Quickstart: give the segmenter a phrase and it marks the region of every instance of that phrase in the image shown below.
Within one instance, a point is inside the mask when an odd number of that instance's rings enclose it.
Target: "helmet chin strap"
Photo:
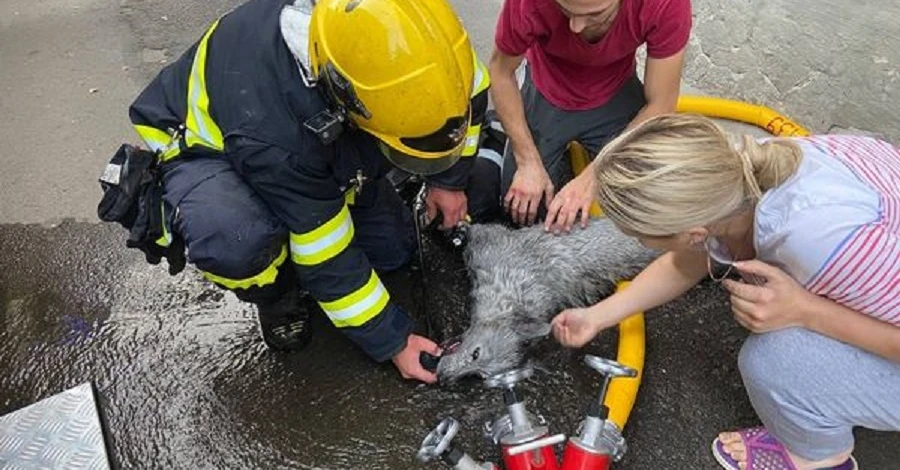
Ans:
[[[361,116],[367,119],[371,119],[371,113],[359,99],[351,83],[337,71],[337,69],[328,61],[320,71],[319,82],[325,83],[332,107],[339,108],[347,118],[350,111]]]
[[[335,116],[339,116],[342,121],[347,123],[348,127],[357,127],[355,123],[350,116],[350,111],[338,101],[334,94],[328,85],[320,86],[321,90],[321,94],[325,100],[327,111]]]

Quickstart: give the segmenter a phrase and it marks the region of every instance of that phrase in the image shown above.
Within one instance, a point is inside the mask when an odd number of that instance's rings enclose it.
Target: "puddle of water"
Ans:
[[[429,387],[401,380],[391,365],[374,365],[321,317],[316,320],[317,334],[308,351],[291,355],[271,354],[259,341],[254,309],[232,295],[205,282],[191,269],[175,277],[126,255],[118,268],[96,273],[93,256],[54,262],[51,256],[31,260],[34,271],[26,277],[4,278],[1,302],[5,327],[0,332],[0,362],[9,373],[3,378],[4,409],[15,409],[88,379],[97,385],[115,459],[123,468],[167,467],[234,468],[242,467],[391,469],[416,467],[415,453],[423,437],[445,416],[454,416],[463,426],[457,441],[475,455],[492,455],[494,451],[481,436],[481,426],[503,413],[501,396],[472,379],[450,388]],[[527,396],[544,397],[532,406],[534,412],[565,417],[558,426],[574,429],[595,382],[583,372],[559,366],[579,362],[560,352],[548,355],[550,375],[538,373],[532,383],[522,387]],[[463,312],[467,289],[465,271],[457,259],[443,259],[431,274],[429,311],[438,314],[439,339],[461,332],[466,324]],[[385,276],[399,303],[415,314],[421,306],[416,272]],[[44,287],[34,283],[52,272],[58,278]],[[428,256],[443,256],[436,250]],[[78,245],[77,235],[69,244]]]
[[[287,356],[266,351],[257,335],[255,312],[230,294],[203,282],[194,270],[170,278],[164,266],[148,266],[136,252],[124,249],[121,232],[107,226],[65,223],[57,228],[0,225],[0,415],[90,380],[96,385],[113,460],[121,468],[170,468],[381,469],[444,468],[439,462],[423,467],[414,458],[420,442],[443,417],[452,416],[461,424],[456,443],[477,459],[498,461],[496,449],[481,437],[482,425],[504,413],[500,394],[472,379],[447,388],[419,385],[401,379],[391,364],[374,365],[322,317],[316,317],[317,332],[308,350]],[[625,433],[629,452],[616,469],[675,468],[713,468],[707,445],[720,430],[758,423],[742,387],[734,362],[745,333],[729,318],[727,300],[716,285],[694,288],[685,298],[648,315],[647,367],[639,397]],[[574,433],[588,402],[600,388],[597,375],[582,364],[583,353],[614,356],[615,333],[580,351],[565,350],[548,340],[533,350],[541,368],[521,389],[531,410],[549,419],[552,432]],[[467,322],[464,312],[468,289],[462,264],[435,251],[428,265],[436,268],[429,286],[430,311],[437,313],[437,341],[461,333]],[[869,435],[859,441],[861,462],[870,468],[888,468],[898,458],[896,434]],[[415,315],[421,288],[414,273],[401,273],[384,279],[397,301]]]

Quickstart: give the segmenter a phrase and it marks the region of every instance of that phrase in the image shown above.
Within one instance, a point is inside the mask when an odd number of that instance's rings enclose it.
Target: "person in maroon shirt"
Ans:
[[[589,170],[574,178],[565,148],[573,140],[581,143],[592,157],[609,141],[623,131],[653,116],[676,111],[685,54],[692,26],[691,0],[505,0],[497,25],[494,50],[489,65],[492,81],[491,96],[508,141],[503,159],[500,189],[505,210],[515,223],[528,226],[543,217],[546,230],[569,231],[578,218],[586,226],[594,191]],[[636,74],[636,50],[647,44],[647,58],[643,84]],[[526,66],[520,90],[516,74],[524,59]]]

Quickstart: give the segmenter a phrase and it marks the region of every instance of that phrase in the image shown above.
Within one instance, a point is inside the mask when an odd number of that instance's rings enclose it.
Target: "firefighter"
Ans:
[[[159,157],[163,236],[146,245],[158,250],[184,243],[188,258],[207,279],[257,306],[262,337],[269,349],[294,351],[306,347],[311,335],[310,311],[321,308],[333,324],[377,363],[392,360],[403,377],[433,383],[437,378],[419,364],[420,352],[439,354],[439,347],[429,339],[413,333],[413,321],[393,302],[379,275],[406,265],[416,251],[413,216],[385,176],[393,168],[424,176],[428,184],[427,203],[429,217],[443,216],[442,228],[453,228],[467,213],[466,184],[477,153],[480,128],[487,105],[488,76],[456,14],[446,0],[296,0],[251,0],[211,23],[204,35],[175,62],[165,67],[129,107],[130,119],[144,142]]]

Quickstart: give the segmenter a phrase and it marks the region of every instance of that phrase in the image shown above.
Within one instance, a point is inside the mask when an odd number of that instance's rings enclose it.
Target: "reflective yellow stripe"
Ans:
[[[134,126],[139,135],[152,151],[161,151],[167,147],[171,142],[171,136],[160,130],[149,126],[139,125]]]
[[[471,157],[477,152],[479,145],[479,141],[481,129],[481,124],[477,125],[471,126],[468,129],[464,148],[462,152],[462,157]]]
[[[474,73],[472,97],[473,97],[487,89],[490,84],[490,75],[487,66],[478,58],[477,54],[473,49],[474,65]]]
[[[346,203],[336,216],[324,224],[309,232],[302,234],[291,233],[290,240],[292,259],[295,263],[308,266],[320,264],[337,255],[349,246],[354,234],[354,229],[348,208]]]
[[[180,151],[177,141],[173,140],[172,136],[161,130],[149,126],[141,125],[135,125],[134,127],[141,138],[152,151],[160,153],[160,157],[162,161],[167,161],[178,155]]]
[[[252,277],[244,279],[230,279],[215,275],[207,272],[203,272],[204,277],[229,289],[246,289],[255,286],[262,287],[274,283],[278,273],[278,268],[283,264],[287,257],[287,247],[283,246],[281,251],[277,258],[264,270],[258,274]]]
[[[356,327],[362,325],[379,314],[390,300],[389,294],[373,269],[367,283],[355,291],[335,301],[319,303],[322,308],[336,327]]]
[[[486,65],[478,58],[477,54],[473,49],[474,66],[473,89],[471,96],[474,97],[488,89],[490,84],[490,76]],[[474,126],[470,126],[467,130],[465,145],[462,152],[462,157],[470,157],[476,154],[479,146],[479,141],[481,129],[481,124]]]
[[[355,203],[357,193],[355,188],[350,188],[345,194],[345,201],[347,205],[354,205]]]
[[[203,37],[197,48],[192,67],[188,87],[188,99],[186,126],[186,143],[189,147],[197,144],[221,151],[224,147],[222,132],[209,115],[209,98],[206,87],[205,74],[208,40],[220,21],[216,20]]]
[[[161,204],[161,223],[163,232],[159,239],[155,241],[156,244],[163,247],[168,247],[171,243],[172,239],[171,234],[167,231],[165,212],[165,208],[163,204]]]

